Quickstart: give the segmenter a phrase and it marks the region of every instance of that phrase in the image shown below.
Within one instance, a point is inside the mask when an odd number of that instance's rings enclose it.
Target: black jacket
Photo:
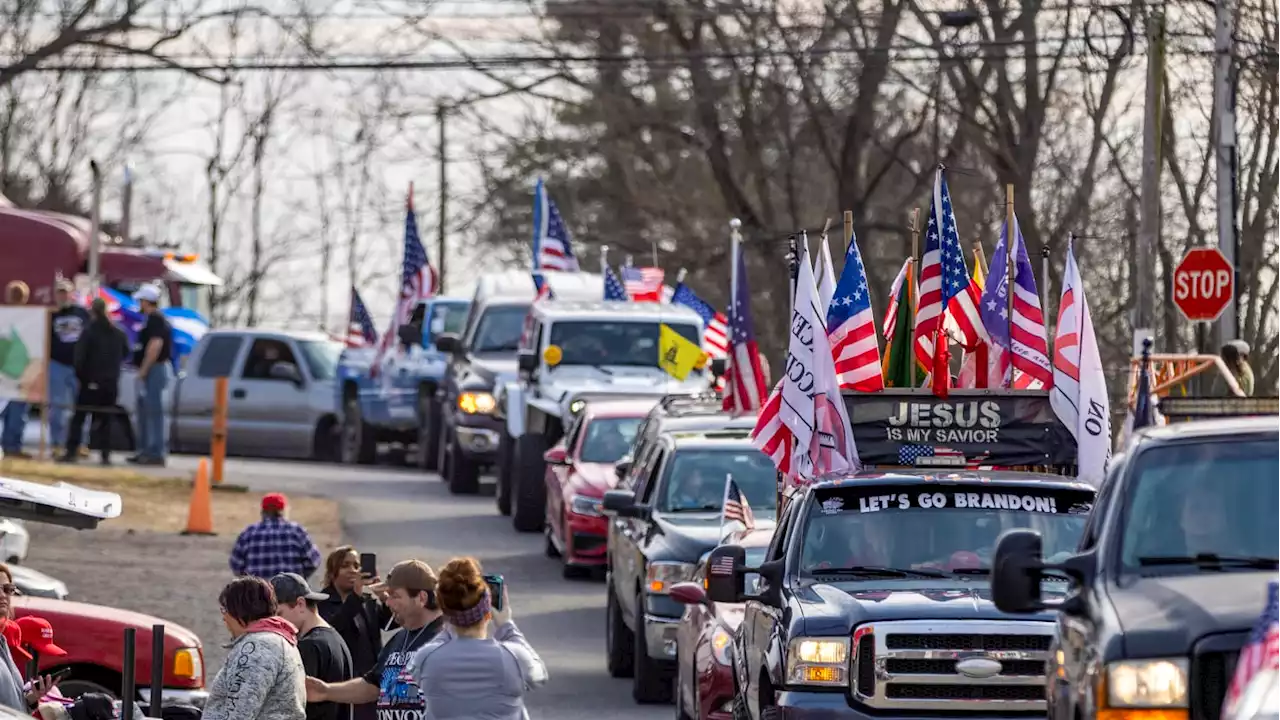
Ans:
[[[122,365],[130,350],[127,338],[123,331],[106,318],[94,318],[83,332],[75,347],[75,370],[77,378],[81,384],[117,385],[120,377]]]
[[[336,629],[345,642],[352,657],[353,677],[361,677],[374,666],[382,649],[382,630],[391,620],[391,610],[374,598],[349,594],[344,602],[334,586],[329,585],[321,591],[329,596],[327,600],[318,602],[318,611],[321,617]]]

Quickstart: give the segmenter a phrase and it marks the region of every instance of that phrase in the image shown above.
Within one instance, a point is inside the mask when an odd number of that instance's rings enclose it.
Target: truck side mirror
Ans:
[[[1042,540],[1040,534],[1030,530],[1018,529],[1004,532],[998,539],[991,574],[992,599],[997,608],[1005,613],[1031,613],[1045,608],[1041,598],[1041,572],[1044,568],[1042,556]]]
[[[744,581],[743,566],[745,562],[745,550],[739,545],[722,545],[713,549],[708,559],[707,594],[712,602],[721,603],[741,603],[744,593]]]
[[[523,373],[532,373],[537,369],[539,357],[535,352],[528,350],[523,350],[518,352],[517,363],[519,371]]]
[[[460,348],[460,339],[458,335],[453,333],[441,333],[435,337],[435,346],[440,352],[450,354],[457,354]]]
[[[645,519],[649,516],[649,510],[647,506],[637,504],[634,492],[624,490],[610,490],[604,494],[602,502],[603,509],[613,513],[620,517],[627,517]]]
[[[422,344],[423,333],[421,326],[413,323],[400,326],[397,332],[398,337],[402,343],[408,347],[418,346]]]

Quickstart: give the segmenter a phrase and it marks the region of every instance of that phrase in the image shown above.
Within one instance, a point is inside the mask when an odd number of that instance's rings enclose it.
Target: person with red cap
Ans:
[[[269,493],[262,498],[260,520],[244,529],[237,539],[230,556],[230,568],[235,575],[269,579],[281,573],[295,573],[308,579],[320,565],[322,555],[305,528],[287,518],[287,498],[281,493]]]

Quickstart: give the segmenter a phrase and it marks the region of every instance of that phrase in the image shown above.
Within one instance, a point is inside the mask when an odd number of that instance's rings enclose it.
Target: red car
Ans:
[[[696,570],[692,581],[672,586],[670,597],[686,605],[677,630],[677,671],[675,689],[676,717],[680,720],[733,720],[734,686],[730,656],[732,635],[743,620],[744,604],[711,603],[705,593],[707,565],[705,557]],[[768,545],[774,534],[774,524],[767,520],[753,530],[730,535],[724,542],[743,546],[746,551],[745,564],[750,568],[763,562]],[[758,576],[746,575],[746,587],[750,589]]]
[[[562,558],[564,577],[574,577],[589,573],[593,568],[603,568],[606,562],[607,522],[599,506],[605,492],[614,488],[618,481],[614,464],[629,451],[637,430],[656,402],[655,398],[646,400],[613,400],[588,403],[559,443],[545,453],[547,494],[546,511],[546,551],[548,556]]]

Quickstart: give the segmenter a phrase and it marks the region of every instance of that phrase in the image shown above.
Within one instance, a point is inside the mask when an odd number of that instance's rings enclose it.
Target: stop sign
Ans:
[[[1182,314],[1190,321],[1212,322],[1218,319],[1232,299],[1234,291],[1234,272],[1224,255],[1216,247],[1200,247],[1189,250],[1174,270],[1173,279],[1173,301]]]

